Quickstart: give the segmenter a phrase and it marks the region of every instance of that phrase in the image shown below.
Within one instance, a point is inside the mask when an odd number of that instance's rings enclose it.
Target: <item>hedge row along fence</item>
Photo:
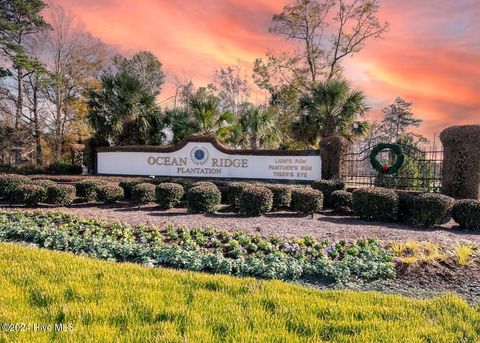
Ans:
[[[227,183],[221,186],[209,181],[196,181],[184,180],[180,183],[170,182],[158,182],[158,180],[132,179],[124,179],[117,184],[100,179],[88,178],[71,185],[56,183],[50,180],[31,179],[24,176],[13,174],[0,175],[0,196],[11,203],[24,204],[32,207],[42,203],[61,205],[69,205],[76,201],[99,201],[105,203],[113,203],[126,199],[138,204],[155,202],[159,205],[159,209],[164,210],[179,206],[186,206],[190,212],[211,213],[218,211],[223,203],[230,206],[230,210],[249,216],[259,216],[271,211],[286,210],[312,215],[321,211],[325,206],[341,214],[354,215],[366,220],[377,221],[396,221],[427,227],[446,223],[453,218],[461,227],[480,231],[480,202],[475,200],[462,200],[456,201],[452,198],[444,195],[431,193],[416,194],[375,187],[357,189],[352,192],[345,191],[343,182],[327,180],[314,181],[311,186],[299,186],[260,184],[239,182]]]

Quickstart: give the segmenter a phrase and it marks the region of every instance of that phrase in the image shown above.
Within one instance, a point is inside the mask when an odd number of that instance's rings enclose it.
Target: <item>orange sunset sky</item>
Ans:
[[[365,92],[372,107],[368,119],[381,119],[381,108],[393,102],[396,96],[401,96],[414,103],[414,113],[425,121],[419,131],[430,138],[448,125],[475,123],[480,123],[480,0],[381,0],[379,18],[390,23],[390,29],[381,40],[369,42],[362,52],[347,60],[344,65],[346,78],[352,81],[353,85]],[[60,0],[56,2],[78,17],[85,24],[85,29],[126,55],[130,55],[140,50],[149,50],[155,53],[162,63],[167,74],[167,81],[159,100],[167,99],[171,94],[174,77],[192,79],[196,85],[204,85],[213,80],[214,69],[230,64],[239,64],[250,72],[254,59],[265,55],[268,49],[288,48],[288,44],[281,38],[268,33],[272,15],[279,12],[288,1],[268,0]]]

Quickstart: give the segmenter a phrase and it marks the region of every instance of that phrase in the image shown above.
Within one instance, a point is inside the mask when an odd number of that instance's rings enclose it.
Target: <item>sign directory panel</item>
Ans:
[[[139,151],[140,147],[133,147],[130,152],[127,146],[120,149],[113,148],[100,149],[97,153],[97,174],[159,176],[188,177],[259,179],[308,181],[321,178],[321,159],[318,152],[292,151],[273,151],[233,150],[224,148],[210,141],[195,141],[191,140],[183,144],[177,151],[161,151],[166,149],[150,147],[149,151]]]

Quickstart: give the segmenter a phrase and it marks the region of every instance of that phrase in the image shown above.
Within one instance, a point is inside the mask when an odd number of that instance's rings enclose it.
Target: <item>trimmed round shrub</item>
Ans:
[[[414,219],[419,225],[430,226],[447,223],[451,219],[454,203],[454,199],[445,195],[432,193],[425,193],[420,195],[415,199],[414,210]]]
[[[221,201],[221,194],[219,190],[216,186],[200,185],[189,189],[186,196],[188,209],[193,212],[207,213],[211,213],[215,212],[219,208]]]
[[[363,188],[355,189],[352,194],[352,205],[354,213],[363,219],[369,220],[390,221],[395,221],[398,215],[399,197],[395,191],[389,189],[373,187]]]
[[[347,213],[352,211],[352,205],[353,197],[352,193],[349,192],[344,190],[336,190],[331,193],[330,198],[331,205],[333,209],[337,212],[342,213]]]
[[[87,179],[80,181],[75,184],[76,189],[76,193],[78,197],[82,198],[86,201],[95,201],[97,198],[97,187],[101,185],[105,185],[107,182],[103,180],[97,179]]]
[[[458,200],[455,204],[453,210],[453,218],[461,227],[476,230],[480,230],[480,201],[469,199],[462,200]]]
[[[31,180],[30,183],[33,184],[38,185],[43,187],[47,190],[49,186],[51,186],[55,184],[55,182],[51,180],[45,179],[37,179],[35,180]]]
[[[250,216],[259,216],[264,214],[271,210],[273,202],[273,194],[271,190],[266,187],[262,186],[251,186],[244,188],[239,198],[239,212],[245,215]]]
[[[273,193],[273,203],[272,208],[273,210],[286,209],[290,207],[291,200],[292,194],[292,190],[291,186],[287,185],[284,185],[276,184],[274,185],[269,185],[265,186]]]
[[[175,183],[171,183],[165,182],[167,183],[162,183],[156,186],[155,193],[155,198],[157,203],[161,209],[169,209],[179,205],[184,195],[184,189],[182,185]]]
[[[322,192],[324,197],[324,202],[326,207],[330,207],[331,206],[330,197],[333,192],[337,190],[344,190],[345,188],[345,184],[343,181],[339,180],[317,180],[313,182],[312,181],[311,187],[318,190]]]
[[[50,204],[66,205],[70,205],[75,199],[76,191],[75,186],[71,185],[59,184],[54,184],[47,187],[47,198],[46,202]]]
[[[114,184],[103,184],[98,186],[96,190],[97,192],[97,199],[103,203],[112,204],[123,199],[124,199],[124,192],[123,188]]]
[[[190,179],[182,178],[175,178],[168,182],[176,183],[182,185],[182,188],[183,186],[185,192],[190,188],[191,188],[194,182]]]
[[[156,186],[150,183],[143,182],[132,187],[131,194],[131,199],[137,203],[143,203],[154,202],[155,200],[155,190]]]
[[[126,180],[122,180],[119,184],[119,186],[123,188],[124,192],[124,195],[125,199],[130,199],[132,196],[132,188],[136,185],[142,183],[146,182],[145,181],[140,179],[124,179]]]
[[[323,195],[321,191],[307,187],[302,188],[296,188],[292,189],[291,209],[297,212],[313,215],[321,210],[323,206]]]
[[[215,184],[215,183],[208,181],[198,181],[191,184],[190,188],[200,186],[204,186],[213,187],[211,186],[218,187]]]
[[[14,200],[16,203],[23,204],[30,206],[34,206],[38,205],[38,203],[46,201],[46,191],[43,186],[27,183],[25,184],[21,184],[17,186],[13,194],[14,196]]]
[[[249,183],[243,182],[233,182],[228,185],[228,190],[227,203],[231,206],[234,211],[239,211],[239,206],[240,196],[244,189],[245,188],[251,186]]]
[[[31,180],[27,177],[22,175],[12,174],[4,174],[0,176],[0,197],[3,197],[8,200],[13,200],[14,194],[15,189],[21,184],[31,183]]]

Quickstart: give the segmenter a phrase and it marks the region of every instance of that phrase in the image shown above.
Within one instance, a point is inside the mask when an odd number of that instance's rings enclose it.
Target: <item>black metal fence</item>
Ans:
[[[443,148],[434,142],[431,146],[419,146],[400,144],[406,156],[406,161],[402,169],[398,172],[392,175],[380,175],[377,171],[373,169],[370,163],[370,153],[372,149],[378,142],[372,143],[364,143],[354,144],[346,155],[346,174],[341,176],[346,182],[347,187],[355,187],[378,186],[399,189],[428,192],[440,192],[442,184],[442,174]],[[388,151],[383,151],[379,154],[378,159],[391,162],[392,154]]]

